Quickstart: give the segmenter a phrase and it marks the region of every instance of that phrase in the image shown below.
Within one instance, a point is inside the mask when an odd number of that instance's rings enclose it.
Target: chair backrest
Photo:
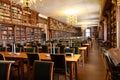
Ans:
[[[35,48],[33,47],[29,48],[27,48],[26,52],[29,53],[34,53],[35,52]]]
[[[6,47],[0,47],[0,51],[6,51]]]
[[[75,50],[75,54],[78,54],[79,50],[78,52],[78,46],[73,46],[75,47],[71,47],[69,48],[74,48]]]
[[[11,63],[9,61],[5,61],[1,60],[0,63],[0,80],[9,80],[10,75]]]
[[[66,68],[66,62],[65,55],[63,54],[50,54],[51,59],[54,63],[54,66],[55,70],[62,70],[65,75],[67,71]]]
[[[35,60],[33,68],[33,80],[53,80],[53,70],[54,62],[46,61],[41,61]]]
[[[46,45],[42,45],[42,52],[48,52],[48,46]]]
[[[22,48],[21,47],[17,47],[16,50],[16,52],[21,52],[22,50]]]
[[[64,51],[65,49],[65,53],[75,53],[75,48],[65,48]]]
[[[60,48],[59,47],[55,47],[55,54],[59,54],[60,52]],[[52,53],[54,53],[54,48],[52,48]]]
[[[0,60],[5,60],[5,59],[4,55],[0,53]]]
[[[60,53],[64,53],[64,50],[65,46],[63,45],[58,46],[60,47]]]
[[[39,43],[37,43],[37,46],[41,46],[41,44]]]
[[[29,65],[32,66],[33,66],[34,60],[39,60],[39,55],[36,53],[27,53]]]
[[[25,51],[24,50],[24,45],[18,44],[17,47],[20,48],[21,52]]]
[[[38,52],[38,46],[36,45],[32,45],[32,46],[35,50],[35,52]]]

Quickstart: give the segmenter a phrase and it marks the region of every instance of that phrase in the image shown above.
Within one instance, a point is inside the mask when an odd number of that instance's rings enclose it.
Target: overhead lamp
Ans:
[[[78,9],[68,9],[67,11],[66,9],[64,13],[66,14],[66,22],[71,25],[76,25],[77,23],[77,13],[79,12]]]
[[[42,0],[9,0],[11,1],[21,5],[23,7],[30,8],[28,7],[34,6],[37,4],[35,3],[42,2]]]
[[[87,29],[87,25],[86,24],[82,24],[81,27],[81,28],[83,31]]]
[[[77,23],[77,16],[75,15],[68,15],[66,19],[67,23],[71,25],[76,25]]]

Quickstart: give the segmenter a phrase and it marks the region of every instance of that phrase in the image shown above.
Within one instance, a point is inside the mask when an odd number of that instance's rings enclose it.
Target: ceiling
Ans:
[[[101,0],[42,0],[42,3],[37,2],[36,7],[31,6],[31,9],[33,9],[39,12],[39,13],[44,15],[50,17],[54,18],[58,20],[66,23],[66,16],[69,14],[64,13],[68,10],[73,10],[75,11],[71,11],[77,16],[77,24],[73,26],[80,27],[81,27],[82,24],[84,24],[88,26],[88,27],[91,26],[97,26],[99,21],[100,13],[100,8]]]

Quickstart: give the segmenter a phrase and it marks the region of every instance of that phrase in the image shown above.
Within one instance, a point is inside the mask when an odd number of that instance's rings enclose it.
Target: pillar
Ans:
[[[104,41],[107,41],[107,20],[108,19],[104,18]]]
[[[116,15],[116,24],[117,22],[116,27],[117,31],[116,29],[117,33],[117,48],[120,48],[120,0],[117,0],[117,3],[116,12],[117,10]]]

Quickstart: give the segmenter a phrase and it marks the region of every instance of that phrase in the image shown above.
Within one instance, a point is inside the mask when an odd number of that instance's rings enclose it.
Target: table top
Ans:
[[[26,52],[16,53],[15,54],[10,52],[0,52],[0,53],[4,54],[5,58],[12,59],[27,59],[28,57],[27,58],[27,53]],[[71,61],[75,62],[79,60],[77,59],[79,59],[81,55],[79,54],[75,54],[72,56],[66,56],[66,61],[70,61],[73,62]],[[38,53],[40,58],[40,59],[45,60],[51,60],[50,55],[50,53]]]
[[[82,44],[88,46],[91,44],[87,43],[86,44]]]
[[[77,59],[79,59],[81,55],[79,54],[75,54],[72,56],[66,56],[66,61],[71,61],[75,62],[79,60]],[[40,53],[40,59],[45,60],[51,60],[50,55],[49,53]]]
[[[86,50],[88,48],[86,47],[80,47],[77,49],[82,50]]]
[[[5,58],[14,59],[27,59],[27,57],[26,52],[16,53],[15,54],[11,52],[0,52],[2,54],[4,54]]]

